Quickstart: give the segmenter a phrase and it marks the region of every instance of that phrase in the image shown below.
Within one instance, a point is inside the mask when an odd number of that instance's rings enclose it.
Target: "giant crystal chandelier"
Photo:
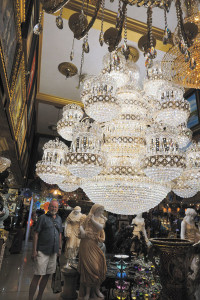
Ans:
[[[123,87],[118,81],[118,72],[116,76],[116,91],[111,90],[118,106],[118,112],[117,117],[106,121],[103,112],[98,114],[98,122],[87,118],[80,121],[73,128],[71,148],[65,154],[64,164],[70,173],[71,177],[66,176],[62,184],[72,183],[72,176],[74,176],[75,183],[83,189],[92,202],[104,205],[106,210],[114,213],[132,215],[151,209],[160,203],[172,188],[171,180],[181,179],[173,183],[174,190],[176,182],[181,190],[187,185],[181,176],[186,177],[188,165],[185,153],[179,148],[190,141],[190,132],[187,131],[186,126],[189,108],[183,97],[183,91],[176,85],[173,95],[167,92],[172,91],[172,84],[165,80],[158,67],[161,63],[156,63],[148,72],[152,74],[158,72],[159,76],[154,77],[148,75],[144,85],[145,91],[141,90],[138,83],[139,71],[135,65],[128,62],[122,66],[130,81],[125,81]],[[107,87],[103,91],[105,97],[110,91],[111,81],[114,88],[113,80],[107,70],[101,78],[100,85],[90,76],[83,85],[82,92],[83,101],[95,96],[100,86]],[[162,100],[162,94],[166,102],[182,103],[175,106],[175,117],[179,120],[171,126],[167,126],[157,120],[157,103]],[[92,111],[99,107],[98,101],[92,103]],[[152,94],[151,85],[157,90],[157,94]],[[146,83],[151,79],[151,84]],[[169,104],[172,115],[173,111]],[[77,178],[81,179],[77,183]],[[120,63],[120,57],[117,62]]]

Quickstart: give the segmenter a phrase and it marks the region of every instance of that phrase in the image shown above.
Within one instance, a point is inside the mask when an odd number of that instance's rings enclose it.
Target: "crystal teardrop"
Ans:
[[[74,57],[74,51],[72,50],[70,54],[70,60],[72,61]]]
[[[39,23],[38,23],[34,26],[33,30],[34,34],[39,35],[41,34],[39,33],[41,33],[43,29],[41,24]]]
[[[61,16],[57,16],[59,17],[56,17],[56,25],[59,29],[63,29],[63,20]]]
[[[184,56],[184,58],[185,62],[189,62],[190,58],[190,52],[187,50],[186,49]]]
[[[190,63],[190,69],[193,70],[196,68],[196,62],[194,58],[191,58]]]
[[[104,42],[104,39],[103,32],[100,32],[99,39],[100,46],[103,46]]]
[[[85,41],[83,44],[83,50],[85,53],[89,53],[89,45],[88,41]]]
[[[145,67],[148,68],[152,67],[153,63],[152,59],[151,58],[147,58],[145,62]]]

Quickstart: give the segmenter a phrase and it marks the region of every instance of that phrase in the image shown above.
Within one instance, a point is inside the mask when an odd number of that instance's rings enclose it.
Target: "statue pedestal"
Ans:
[[[187,240],[175,239],[155,238],[150,240],[156,250],[156,251],[160,258],[160,264],[159,273],[162,287],[161,296],[161,300],[184,300],[188,299],[187,292],[187,276],[189,265],[189,260],[187,254],[193,243]]]
[[[78,294],[77,294],[76,290],[77,286],[77,282],[78,276],[79,275],[77,271],[73,269],[62,268],[61,271],[64,277],[64,282],[63,291],[60,295],[59,300],[73,300],[77,299]]]

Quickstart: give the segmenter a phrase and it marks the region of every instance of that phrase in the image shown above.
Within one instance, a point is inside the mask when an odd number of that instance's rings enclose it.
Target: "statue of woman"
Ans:
[[[147,235],[145,227],[145,221],[143,217],[142,218],[142,213],[140,213],[132,220],[133,230],[133,235],[132,239],[133,241],[131,247],[131,251],[137,254],[137,255],[144,254],[146,257],[147,253],[147,246],[150,246],[151,244],[151,243],[148,238]]]
[[[82,226],[80,226],[80,231],[81,241],[79,251],[79,261],[78,270],[80,274],[80,282],[79,299],[87,300],[91,297],[95,297],[104,298],[103,294],[100,291],[100,285],[105,279],[107,267],[106,266],[106,262],[104,254],[100,248],[98,243],[104,241],[105,235],[103,228],[107,219],[103,215],[104,207],[98,204],[94,204],[91,209]]]
[[[200,232],[198,228],[196,227],[195,222],[195,218],[197,214],[195,210],[191,208],[187,208],[185,214],[186,215],[181,223],[181,239],[186,239],[191,241],[195,244],[192,245],[196,247],[194,252],[196,254],[191,255],[189,262],[190,267],[190,271],[188,275],[188,282],[187,284],[189,292],[189,299],[194,299],[198,300],[200,296],[200,287],[199,283],[200,275],[200,252],[199,248],[200,236]]]
[[[192,241],[193,243],[197,243],[200,239],[200,232],[198,228],[196,227],[194,219],[197,214],[195,210],[191,208],[187,208],[185,214],[186,215],[181,223],[181,239],[186,239]]]
[[[78,206],[76,206],[71,213],[70,213],[65,222],[65,228],[64,232],[65,236],[67,239],[65,247],[65,256],[67,260],[67,264],[65,266],[67,269],[69,266],[69,264],[73,262],[73,261],[76,257],[78,253],[80,242],[79,236],[80,232],[80,226],[83,222],[86,216],[87,215],[82,214],[81,212],[81,208]]]

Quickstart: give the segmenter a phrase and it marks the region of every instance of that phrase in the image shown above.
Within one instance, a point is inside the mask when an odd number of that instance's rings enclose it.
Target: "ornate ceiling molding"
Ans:
[[[46,94],[38,92],[36,96],[36,100],[40,102],[47,103],[51,104],[52,103],[64,106],[65,105],[73,103],[78,105],[82,107],[84,106],[82,102],[74,100],[62,98]]]

